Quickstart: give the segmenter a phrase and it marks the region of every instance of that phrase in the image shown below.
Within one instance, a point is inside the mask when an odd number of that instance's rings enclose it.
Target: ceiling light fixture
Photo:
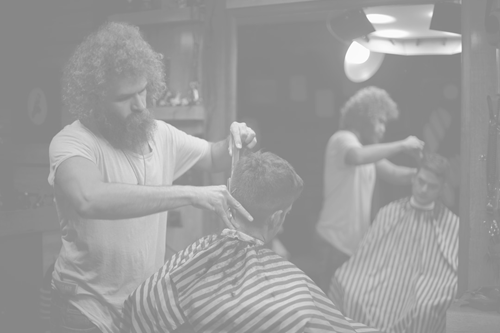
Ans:
[[[445,2],[441,3],[436,3],[434,6],[434,10],[429,29],[434,30],[454,33],[457,34],[461,34],[461,5],[458,3],[450,3]]]
[[[350,45],[344,58],[344,71],[347,77],[353,82],[362,82],[367,80],[373,76],[377,71],[382,63],[385,55],[381,53],[373,52],[353,40],[360,37],[366,36],[376,31],[372,24],[368,19],[363,9],[359,8],[348,11],[339,16],[334,17],[330,16],[327,20],[327,27],[330,33],[339,40]]]
[[[362,38],[355,40],[360,44],[370,50],[372,54],[378,52],[389,54],[412,56],[423,55],[449,55],[456,54],[461,52],[461,38],[452,37],[448,38],[422,38],[400,39],[378,38],[375,37],[368,40]]]
[[[385,29],[381,30],[377,30],[370,35],[374,36],[386,38],[402,38],[407,37],[411,34],[409,32],[405,30],[395,29]]]
[[[389,15],[372,13],[373,14],[367,14],[366,16],[370,23],[375,24],[384,24],[391,23],[396,21],[396,18],[392,16]]]
[[[454,33],[452,32],[448,32],[442,31],[441,33],[442,35],[447,37],[447,36],[451,37],[455,37],[460,38],[461,36],[461,34]]]
[[[345,61],[350,64],[361,64],[367,61],[370,55],[370,50],[355,41],[353,41],[349,47],[346,53],[345,57]]]
[[[375,31],[375,29],[364,13],[363,9],[359,8],[360,9],[352,9],[334,17],[330,16],[327,20],[327,28],[331,34],[341,41],[350,43],[354,39],[367,35]]]
[[[385,54],[376,52],[368,51],[368,58],[361,63],[353,63],[348,60],[347,53],[344,62],[344,70],[345,74],[350,81],[358,83],[366,81],[372,77],[378,70],[382,64],[385,56]]]
[[[436,4],[416,5],[379,6],[364,8],[366,14],[383,14],[392,16],[396,18],[396,22],[385,25],[376,25],[377,30],[369,34],[366,38],[360,37],[353,39],[373,53],[383,53],[409,56],[426,55],[447,55],[456,54],[461,52],[460,18],[461,14],[460,1],[445,0],[436,2]]]

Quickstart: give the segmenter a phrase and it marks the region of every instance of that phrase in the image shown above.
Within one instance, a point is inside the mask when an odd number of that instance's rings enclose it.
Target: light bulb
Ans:
[[[396,20],[393,16],[382,14],[378,14],[372,13],[374,14],[367,14],[366,16],[370,23],[375,24],[385,24],[395,22]]]
[[[347,63],[354,64],[361,64],[367,61],[370,55],[370,50],[358,43],[359,42],[353,41],[355,42],[352,42],[348,49],[346,53],[345,60]]]

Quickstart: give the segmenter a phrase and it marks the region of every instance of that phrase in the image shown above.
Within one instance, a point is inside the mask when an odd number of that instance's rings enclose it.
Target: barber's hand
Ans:
[[[255,132],[249,127],[244,123],[233,122],[230,127],[230,135],[236,147],[236,148],[240,149],[245,146],[251,149],[257,144],[257,140]]]
[[[403,140],[403,146],[405,150],[422,150],[424,146],[425,143],[416,137],[414,136],[408,136],[407,138]]]
[[[402,141],[403,149],[412,155],[413,155],[418,159],[422,158],[423,154],[423,150],[425,143],[416,137],[414,136],[408,136],[407,138]]]
[[[227,227],[233,229],[234,227],[231,221],[233,212],[237,212],[249,221],[253,221],[253,217],[249,214],[237,200],[232,197],[225,185],[220,185],[218,186],[211,186],[195,187],[196,194],[194,199],[193,206],[215,212],[223,220]]]

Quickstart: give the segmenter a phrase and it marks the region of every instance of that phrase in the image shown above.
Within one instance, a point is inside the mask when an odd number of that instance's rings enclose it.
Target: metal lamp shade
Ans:
[[[344,59],[344,71],[349,80],[353,82],[363,82],[369,79],[377,72],[381,65],[384,59],[385,55],[384,53],[370,52],[369,58],[364,62],[360,64],[352,63],[348,62]]]

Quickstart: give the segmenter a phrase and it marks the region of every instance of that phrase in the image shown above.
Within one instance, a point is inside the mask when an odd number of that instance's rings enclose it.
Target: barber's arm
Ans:
[[[65,161],[58,167],[55,177],[55,188],[58,193],[68,199],[77,213],[86,218],[93,219],[124,219],[145,216],[189,205],[216,212],[227,225],[231,224],[228,217],[228,206],[233,207],[249,220],[253,220],[249,213],[230,195],[225,185],[196,187],[192,186],[146,186],[105,182],[97,166],[91,161],[82,157],[71,157]],[[222,170],[230,165],[227,139],[211,145],[210,154],[206,154],[196,166],[202,169],[213,171]],[[255,133],[244,124],[232,123],[231,128],[231,133],[237,145],[246,145],[251,148],[256,144]]]
[[[72,157],[63,162],[57,169],[55,180],[56,191],[70,202],[78,214],[85,218],[96,219],[124,219],[144,216],[189,205],[214,211],[223,218],[227,218],[227,205],[239,206],[235,199],[228,195],[226,186],[207,186],[203,187],[185,186],[146,186],[105,182],[96,165],[91,161],[82,157]]]
[[[376,163],[376,169],[377,173],[381,178],[390,183],[397,185],[406,185],[411,183],[411,179],[416,173],[418,169],[402,166],[397,165],[384,158]]]
[[[401,152],[416,150],[422,150],[424,143],[420,140],[412,135],[403,140],[387,143],[373,144],[360,147],[354,147],[348,150],[345,156],[345,160],[346,164],[355,165],[361,165],[375,163]]]

